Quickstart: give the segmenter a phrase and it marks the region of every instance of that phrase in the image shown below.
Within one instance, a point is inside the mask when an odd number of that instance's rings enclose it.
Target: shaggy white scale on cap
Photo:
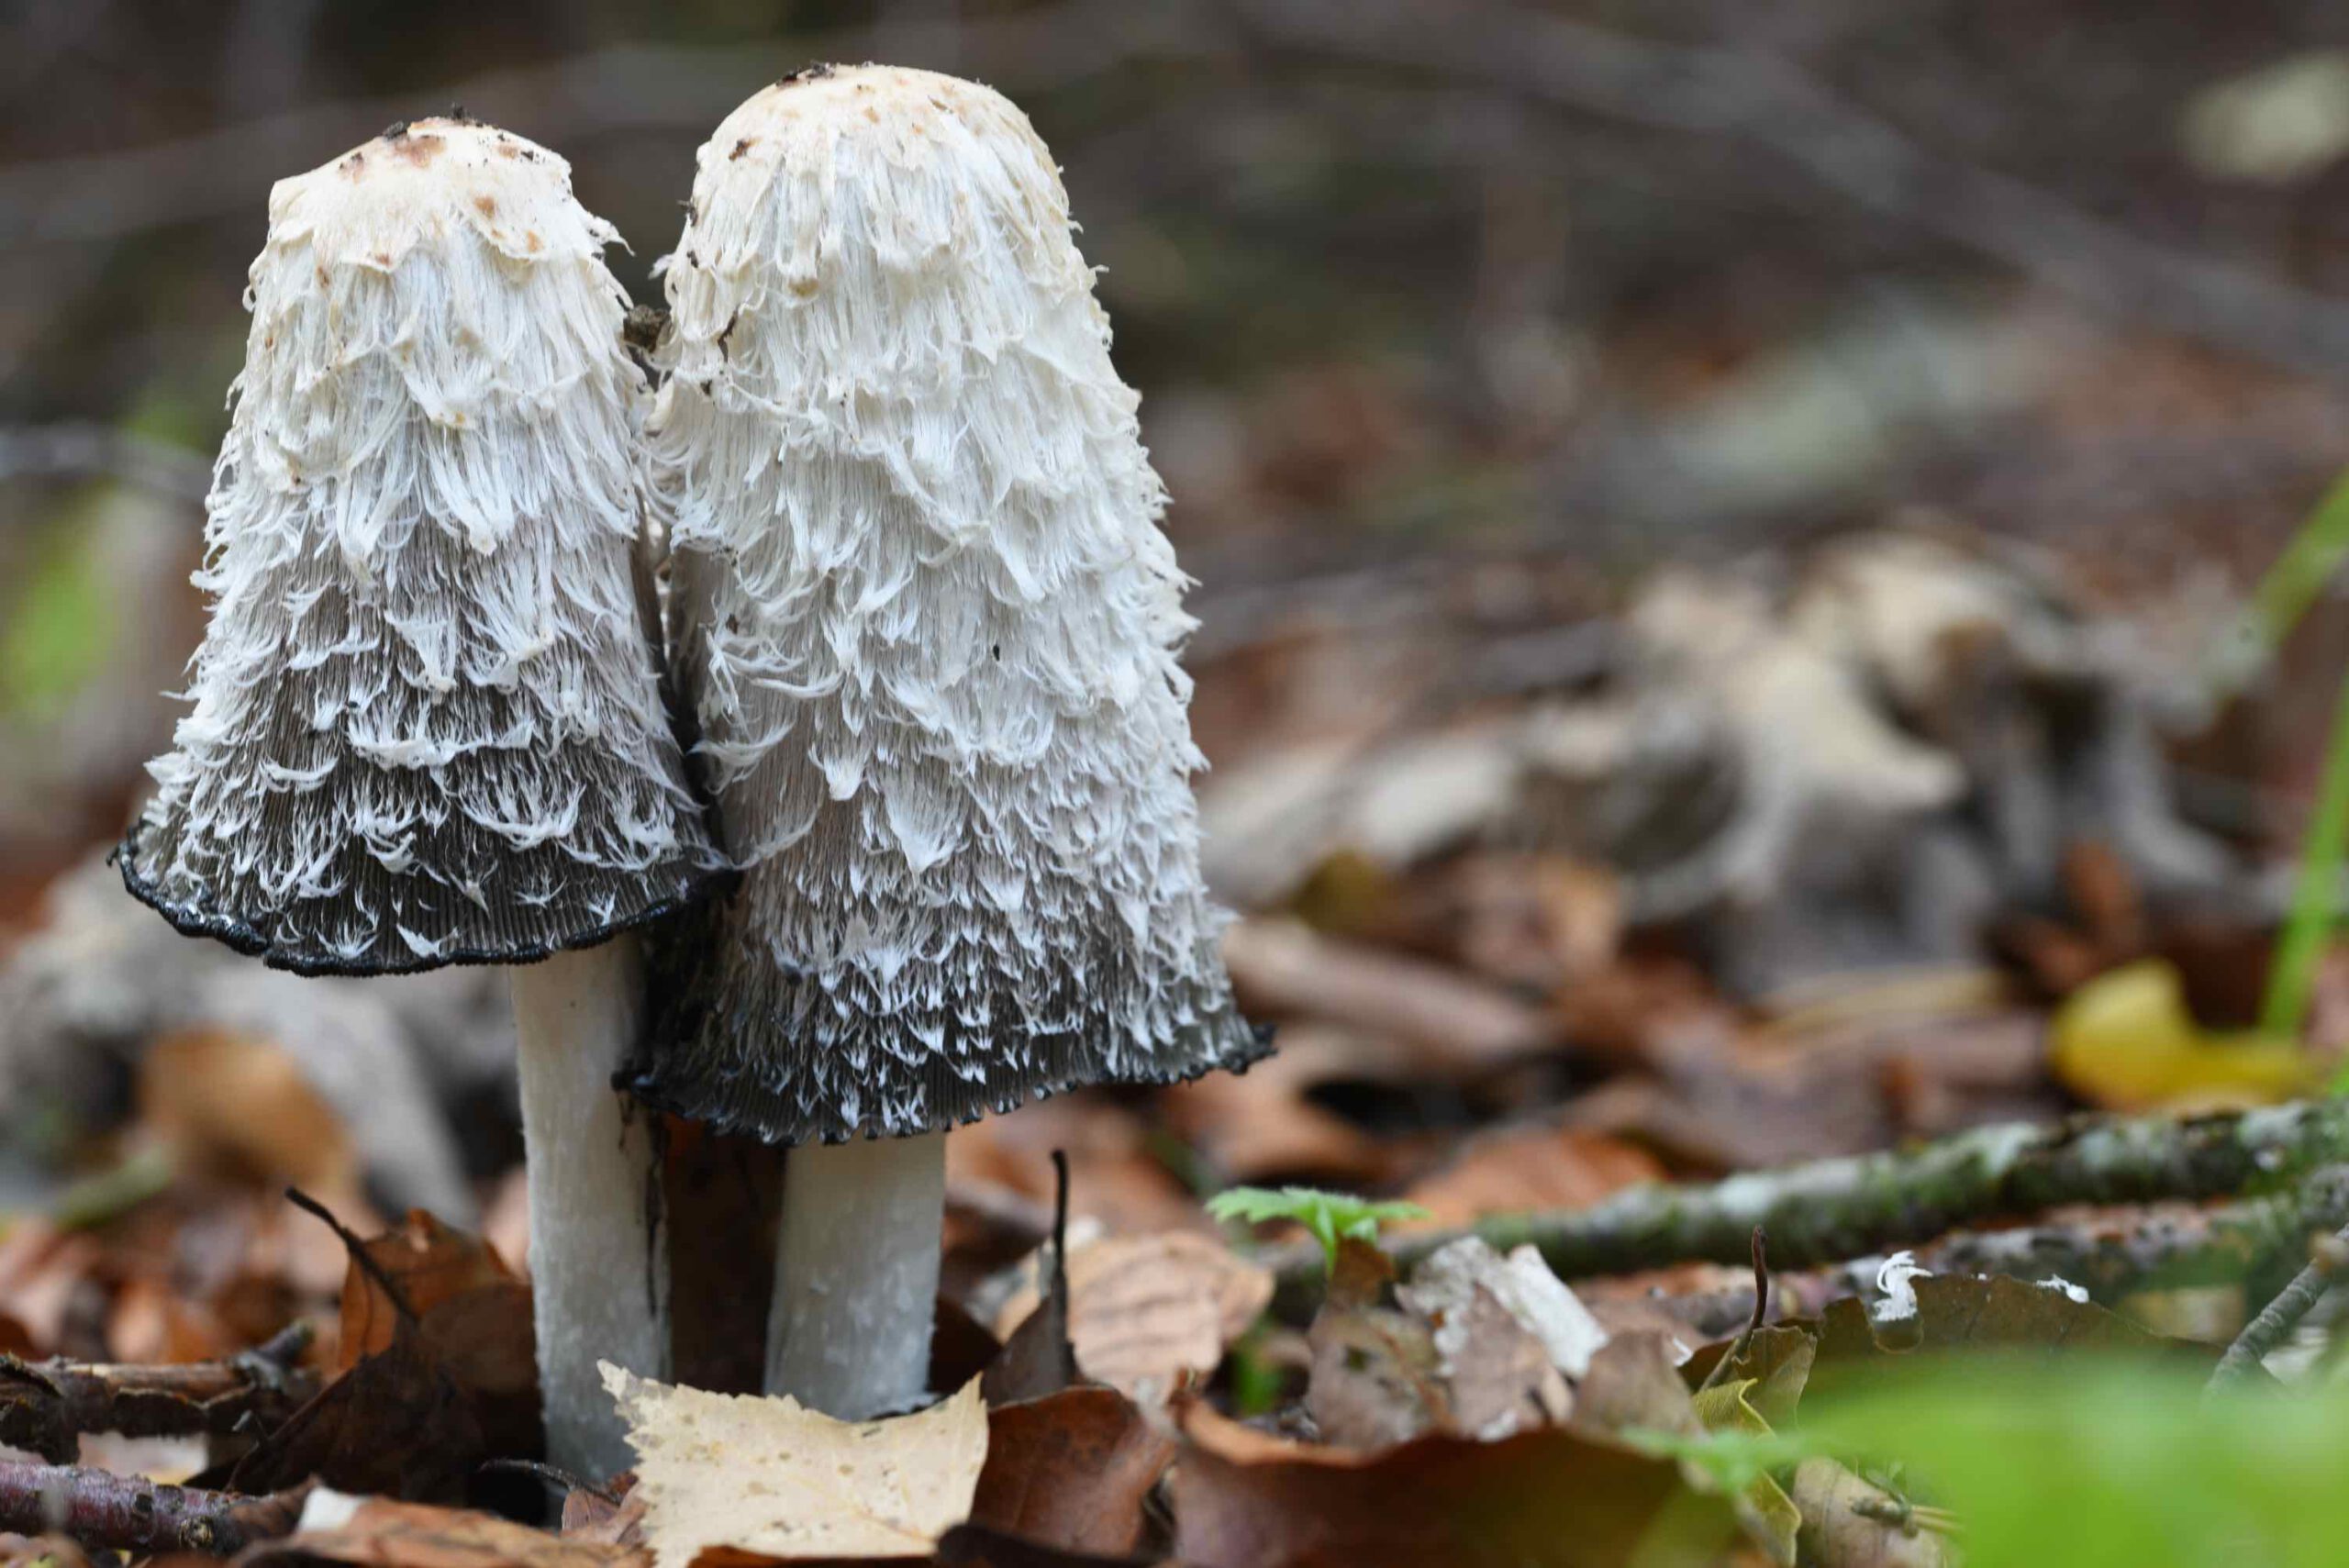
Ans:
[[[673,312],[666,383],[648,435],[673,552],[673,649],[729,852],[748,871],[741,891],[680,945],[681,989],[640,1091],[679,1111],[787,1142],[929,1132],[1081,1083],[1173,1081],[1253,1060],[1264,1047],[1233,1007],[1197,863],[1187,678],[1177,664],[1184,581],[1157,521],[1166,498],[1139,438],[1138,395],[1119,381],[1055,166],[1022,113],[990,89],[923,71],[818,67],[751,97],[702,147],[688,224],[664,274]]]
[[[599,259],[615,232],[574,202],[563,160],[484,124],[417,121],[273,190],[267,244],[250,271],[248,355],[210,497],[203,585],[214,603],[173,751],[150,765],[161,788],[122,850],[127,884],[187,932],[214,936],[292,971],[386,973],[460,962],[516,962],[593,941],[681,906],[714,863],[664,712],[636,550],[642,497],[631,460],[647,390],[619,340],[626,298]]]

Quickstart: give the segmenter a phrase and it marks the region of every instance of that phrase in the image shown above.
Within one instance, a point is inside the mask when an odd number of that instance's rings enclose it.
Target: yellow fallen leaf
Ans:
[[[2312,1090],[2317,1079],[2307,1054],[2294,1043],[2244,1031],[2206,1031],[2188,1012],[2177,972],[2165,961],[2145,960],[2100,975],[2074,992],[2056,1012],[2050,1029],[2050,1065],[2056,1077],[2080,1096],[2103,1108],[2123,1110],[2192,1105],[2265,1103],[2285,1099]]]
[[[977,1380],[931,1409],[897,1418],[846,1423],[804,1407],[792,1398],[729,1396],[651,1382],[607,1363],[600,1363],[606,1388],[613,1395],[639,1458],[637,1493],[645,1498],[643,1538],[659,1568],[686,1568],[705,1549],[720,1548],[783,1559],[927,1556],[941,1533],[967,1518],[986,1453],[988,1427]]]

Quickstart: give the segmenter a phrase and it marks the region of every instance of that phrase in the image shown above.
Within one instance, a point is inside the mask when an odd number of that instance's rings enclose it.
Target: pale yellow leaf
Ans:
[[[643,1535],[659,1568],[686,1568],[705,1549],[722,1548],[783,1559],[927,1556],[939,1536],[968,1517],[987,1447],[987,1420],[976,1379],[941,1404],[911,1416],[863,1422],[841,1422],[784,1397],[727,1396],[654,1383],[604,1362],[600,1368],[639,1454],[637,1494],[645,1499]]]

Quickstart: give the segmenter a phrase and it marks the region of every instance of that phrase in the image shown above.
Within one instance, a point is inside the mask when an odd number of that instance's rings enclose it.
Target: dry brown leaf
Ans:
[[[1311,1360],[1304,1404],[1325,1443],[1355,1450],[1377,1449],[1402,1442],[1448,1421],[1449,1404],[1440,1382],[1439,1359],[1429,1327],[1410,1315],[1381,1304],[1385,1289],[1394,1280],[1392,1261],[1374,1245],[1342,1239],[1324,1300],[1307,1333]]]
[[[998,1407],[988,1414],[988,1451],[971,1512],[972,1522],[1063,1551],[1116,1553],[1134,1551],[1144,1529],[1143,1502],[1169,1463],[1175,1446],[1173,1437],[1152,1423],[1136,1405],[1111,1388],[1075,1387],[1033,1401]]]
[[[644,1496],[634,1488],[634,1472],[625,1472],[608,1484],[618,1491],[618,1500],[603,1492],[578,1486],[565,1494],[559,1528],[563,1536],[606,1544],[641,1546],[645,1505]]]
[[[1464,1343],[1460,1352],[1442,1364],[1452,1429],[1461,1435],[1489,1440],[1561,1420],[1572,1406],[1564,1378],[1539,1338],[1523,1327],[1490,1291],[1478,1286],[1461,1322]]]
[[[0,1240],[0,1303],[40,1354],[61,1353],[68,1314],[106,1261],[102,1247],[87,1235],[61,1233],[45,1220],[30,1218],[13,1226]]]
[[[1728,1501],[1692,1491],[1675,1463],[1569,1428],[1548,1428],[1489,1444],[1434,1435],[1374,1454],[1291,1443],[1246,1429],[1195,1401],[1181,1413],[1185,1438],[1170,1483],[1176,1526],[1176,1557],[1192,1568],[1302,1568],[1373,1563],[1390,1568],[1712,1568],[1742,1534]]]
[[[142,1273],[125,1281],[116,1296],[108,1314],[106,1339],[110,1354],[118,1362],[137,1363],[182,1363],[226,1358],[244,1347],[203,1304],[187,1299],[166,1280]]]
[[[1056,1187],[1052,1155],[1063,1151],[1071,1165],[1071,1218],[1095,1218],[1114,1234],[1207,1227],[1195,1201],[1151,1147],[1154,1134],[1135,1114],[1095,1095],[1081,1092],[1052,1098],[1025,1107],[1018,1117],[989,1117],[959,1130],[947,1143],[949,1191],[984,1184],[1019,1195],[1035,1204],[1048,1222]]]
[[[1306,1022],[1282,1029],[1279,1051],[1241,1074],[1215,1073],[1162,1091],[1157,1106],[1168,1128],[1199,1152],[1218,1172],[1237,1182],[1315,1181],[1351,1186],[1378,1185],[1397,1172],[1397,1152],[1342,1117],[1308,1098],[1308,1090],[1341,1077],[1401,1077],[1406,1062],[1390,1040],[1349,1029]]]
[[[1906,1527],[1887,1520],[1898,1517],[1898,1504],[1893,1496],[1830,1459],[1811,1458],[1798,1462],[1789,1491],[1801,1520],[1798,1539],[1802,1562],[1820,1563],[1821,1568],[1941,1568],[1949,1559],[1939,1536],[1913,1523]]]
[[[196,1029],[168,1034],[156,1040],[140,1062],[138,1090],[139,1120],[174,1152],[182,1171],[231,1176],[273,1189],[291,1184],[336,1201],[359,1188],[357,1155],[340,1118],[284,1051],[266,1041],[220,1029]]]
[[[476,1292],[486,1291],[528,1300],[527,1290],[485,1241],[450,1227],[424,1210],[411,1210],[396,1228],[364,1243],[367,1255],[397,1286],[406,1305],[421,1323],[445,1304]],[[373,1275],[353,1262],[349,1266],[342,1295],[340,1363],[344,1368],[391,1345],[399,1314]]]
[[[645,1497],[644,1538],[660,1568],[685,1568],[707,1548],[782,1558],[867,1558],[926,1554],[944,1530],[968,1518],[988,1446],[987,1418],[977,1381],[930,1409],[905,1418],[846,1423],[802,1407],[791,1398],[718,1395],[654,1383],[603,1362],[604,1385],[615,1398],[639,1457],[637,1491]]]
[[[1145,1402],[1164,1398],[1186,1375],[1213,1373],[1230,1345],[1250,1328],[1270,1302],[1274,1283],[1269,1271],[1241,1259],[1219,1240],[1194,1232],[1167,1232],[1151,1236],[1107,1238],[1073,1249],[1070,1261],[1071,1338],[1083,1375]],[[1008,1300],[997,1318],[999,1335],[1008,1336],[1036,1308],[1037,1295],[1031,1286]]]
[[[1405,1222],[1407,1226],[1457,1228],[1496,1212],[1586,1208],[1620,1188],[1666,1177],[1664,1166],[1645,1150],[1616,1137],[1550,1126],[1533,1126],[1502,1130],[1470,1140],[1448,1164],[1412,1184],[1401,1195],[1429,1210],[1426,1220]]]
[[[1318,1018],[1408,1040],[1420,1049],[1422,1070],[1440,1073],[1480,1070],[1555,1043],[1558,1026],[1543,1010],[1520,1001],[1502,988],[1438,964],[1319,935],[1296,921],[1252,919],[1236,923],[1226,934],[1223,951],[1237,992],[1252,1018]]]
[[[475,1403],[415,1332],[403,1332],[387,1350],[362,1360],[268,1434],[237,1462],[229,1477],[229,1489],[253,1493],[280,1492],[313,1476],[340,1491],[436,1503],[462,1498],[466,1482],[484,1460],[513,1449],[493,1446],[485,1437]]]
[[[1457,932],[1457,950],[1471,968],[1508,984],[1548,990],[1599,970],[1615,956],[1622,930],[1622,896],[1619,880],[1607,869],[1553,854],[1526,856],[1486,854],[1466,856],[1452,870],[1444,924]]]
[[[351,1568],[643,1568],[650,1559],[642,1549],[543,1531],[485,1513],[372,1498],[361,1501],[348,1518],[331,1529],[306,1529],[254,1549],[239,1561],[248,1565],[348,1564]]]

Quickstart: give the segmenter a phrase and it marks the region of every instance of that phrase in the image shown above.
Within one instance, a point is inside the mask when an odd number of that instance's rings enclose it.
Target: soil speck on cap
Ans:
[[[743,138],[737,141],[729,156],[729,161],[740,160],[755,143],[756,138]]]
[[[407,136],[410,123],[405,119],[389,124],[380,135],[379,139],[389,141],[396,141]]]
[[[776,85],[785,86],[828,79],[836,74],[836,68],[828,62],[818,62],[806,67],[782,79]]]

